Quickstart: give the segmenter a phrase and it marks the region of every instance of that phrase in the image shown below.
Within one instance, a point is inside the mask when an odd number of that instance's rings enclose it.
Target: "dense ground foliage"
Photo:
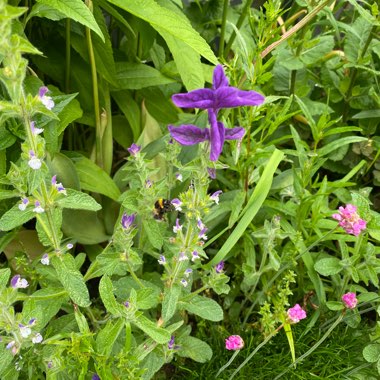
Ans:
[[[0,0],[0,337],[0,379],[26,379],[235,379],[377,379],[380,374],[379,276],[380,270],[380,159],[379,123],[380,119],[380,16],[377,1],[335,0],[259,1],[103,0]]]

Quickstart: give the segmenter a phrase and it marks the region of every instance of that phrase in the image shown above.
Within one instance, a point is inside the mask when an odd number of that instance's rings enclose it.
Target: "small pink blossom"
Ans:
[[[361,218],[357,213],[357,207],[351,204],[347,204],[346,207],[339,207],[339,213],[331,215],[333,218],[339,221],[339,225],[349,234],[357,236],[360,234],[361,230],[365,230],[367,222]]]
[[[244,342],[242,338],[238,335],[233,335],[225,339],[226,347],[227,350],[239,350],[243,348],[244,346]]]
[[[350,293],[347,293],[342,296],[342,300],[345,305],[346,308],[353,309],[356,307],[358,301],[356,297],[356,294],[352,292],[348,292]]]
[[[288,318],[289,318],[291,322],[296,323],[297,323],[301,320],[306,318],[307,316],[306,311],[302,309],[300,305],[299,304],[295,304],[295,306],[291,308],[287,311]]]

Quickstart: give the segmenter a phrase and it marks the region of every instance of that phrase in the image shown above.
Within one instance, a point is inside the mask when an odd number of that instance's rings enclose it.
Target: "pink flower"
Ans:
[[[243,348],[244,346],[244,342],[242,338],[238,335],[233,335],[226,339],[225,338],[226,348],[228,350],[239,350]]]
[[[347,204],[346,207],[339,207],[339,213],[331,215],[333,218],[339,221],[339,226],[345,229],[346,232],[353,235],[358,236],[362,229],[363,231],[366,227],[367,222],[359,217],[357,213],[357,207],[351,204]]]
[[[307,316],[306,311],[302,309],[300,305],[299,304],[295,304],[295,306],[291,308],[287,311],[288,318],[289,318],[291,322],[296,323],[297,323],[301,320],[306,318]]]
[[[342,296],[342,300],[345,305],[346,308],[353,309],[356,307],[358,301],[356,297],[356,294],[352,292],[348,292],[350,293],[347,293]]]

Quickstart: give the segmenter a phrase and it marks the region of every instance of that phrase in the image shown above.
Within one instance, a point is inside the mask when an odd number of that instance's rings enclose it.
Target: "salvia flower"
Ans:
[[[287,314],[290,321],[294,323],[298,323],[301,320],[306,318],[307,316],[306,311],[302,309],[300,305],[299,304],[295,304],[295,306],[291,308],[288,309]]]
[[[63,183],[57,183],[56,175],[54,175],[51,180],[52,186],[54,186],[60,194],[61,193],[67,196],[67,194],[66,190],[62,184]]]
[[[24,211],[27,207],[29,203],[29,202],[28,198],[23,198],[22,197],[21,202],[18,206],[18,207],[20,211]]]
[[[29,336],[31,333],[32,332],[30,327],[27,324],[26,326],[20,323],[19,326],[20,331],[20,335],[24,338],[30,337]]]
[[[174,349],[175,343],[175,337],[173,336],[171,336],[171,338],[169,342],[168,343],[168,349]]]
[[[177,198],[174,198],[171,202],[171,203],[174,207],[176,211],[182,211],[181,204],[182,206],[182,202]]]
[[[92,375],[92,380],[100,380],[100,376],[99,378],[98,373],[97,375],[96,373]]]
[[[187,287],[188,283],[185,279],[181,279],[180,282],[183,287]]]
[[[342,300],[345,305],[346,308],[353,309],[355,308],[358,302],[358,301],[354,292],[348,292],[342,296]]]
[[[181,231],[183,226],[181,225],[180,225],[178,217],[176,220],[176,224],[177,225],[173,226],[173,232],[175,233],[179,233],[177,232]]]
[[[40,333],[36,333],[32,338],[32,342],[35,344],[41,343],[43,340],[43,338],[41,334]]]
[[[66,246],[66,247],[68,250],[72,249],[74,245],[72,243],[68,243]]]
[[[33,121],[30,122],[30,127],[32,134],[36,136],[37,135],[41,134],[44,130],[45,129],[39,128],[38,129],[35,125],[35,122]]]
[[[216,161],[223,150],[224,140],[238,140],[242,138],[245,132],[244,128],[239,127],[230,129],[224,127],[223,123],[217,121],[217,115],[219,110],[223,108],[232,108],[242,106],[253,106],[260,105],[264,100],[263,96],[254,91],[244,91],[229,85],[229,81],[225,74],[222,66],[219,65],[214,68],[212,89],[206,88],[194,90],[186,94],[178,94],[171,96],[175,105],[181,108],[192,108],[207,109],[210,128],[202,129],[192,125],[182,125],[178,128],[171,125],[168,128],[172,137],[182,145],[191,145],[206,141],[210,141],[210,161]]]
[[[125,301],[123,305],[127,308],[131,307],[130,306],[130,302],[129,301]]]
[[[132,155],[130,156],[136,156],[137,153],[141,150],[141,146],[137,145],[134,142],[128,149],[127,147],[128,152]]]
[[[197,226],[199,230],[201,230],[205,228],[205,226],[202,221],[203,220],[199,219],[197,221]]]
[[[20,278],[22,277],[18,274],[11,279],[10,283],[11,287],[16,289],[19,288],[27,288],[29,285],[28,281],[26,279]]]
[[[37,199],[35,202],[35,208],[33,210],[34,212],[39,213],[43,213],[45,211],[43,207],[42,207],[40,202]]]
[[[212,179],[216,179],[216,169],[214,168],[207,168],[208,173],[210,178]]]
[[[42,165],[42,161],[36,157],[34,152],[35,151],[31,150],[29,152],[29,158],[30,158],[28,162],[29,167],[33,169],[34,170],[36,170],[40,169]]]
[[[184,275],[188,278],[193,271],[191,268],[187,268],[184,272]]]
[[[194,250],[192,253],[192,256],[191,261],[193,262],[198,259],[200,259],[199,253],[198,252]]]
[[[153,184],[153,182],[149,179],[148,178],[145,182],[145,188],[151,188]]]
[[[221,193],[222,195],[222,191],[220,190],[219,190],[215,192],[210,196],[210,199],[216,203],[217,204],[219,204],[219,197]]]
[[[17,343],[14,341],[15,340],[11,341],[6,345],[6,349],[8,349],[8,350],[12,348]]]
[[[40,261],[41,263],[41,264],[45,265],[49,265],[50,263],[49,255],[46,252],[42,257]]]
[[[178,260],[181,262],[181,261],[185,261],[189,260],[189,259],[185,252],[180,252]]]
[[[133,224],[135,220],[136,214],[133,214],[129,215],[125,213],[122,216],[121,220],[121,224],[124,230],[125,229],[130,229]]]
[[[207,236],[206,233],[208,229],[206,228],[204,228],[199,232],[198,237],[200,239],[207,240]]]
[[[223,260],[219,262],[215,267],[216,274],[217,272],[218,274],[222,272],[223,272],[224,267],[225,263]]]
[[[238,335],[233,335],[225,339],[226,349],[229,350],[239,350],[243,348],[244,346],[244,342],[242,338]]]
[[[53,100],[50,96],[46,96],[46,93],[50,90],[45,86],[43,86],[39,88],[39,92],[38,97],[39,99],[44,105],[48,110],[50,110],[54,108],[55,104]]]
[[[365,230],[367,222],[359,217],[357,213],[357,207],[351,204],[347,204],[346,207],[341,206],[338,213],[332,215],[333,218],[339,221],[339,225],[349,234],[357,236],[360,234],[361,230]]]
[[[160,265],[164,265],[166,264],[166,260],[165,256],[161,255],[160,256],[158,260],[158,262]]]
[[[175,174],[176,180],[177,180],[181,182],[183,181],[183,177],[181,173],[177,173]]]
[[[28,325],[30,326],[34,326],[36,324],[37,320],[36,318],[33,318],[29,320]]]

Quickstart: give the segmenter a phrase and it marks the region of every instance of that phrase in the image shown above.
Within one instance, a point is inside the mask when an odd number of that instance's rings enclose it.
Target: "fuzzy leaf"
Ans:
[[[67,196],[61,196],[63,197],[56,201],[58,205],[63,208],[73,209],[77,209],[93,211],[97,211],[101,209],[101,205],[96,202],[90,195],[71,189],[67,189]]]
[[[370,344],[363,349],[363,356],[367,362],[372,362],[370,363],[377,362],[380,358],[380,344]]]
[[[176,310],[179,297],[181,293],[181,288],[178,286],[174,285],[174,286],[170,288],[166,288],[164,292],[164,298],[162,304],[162,317],[165,323],[167,323],[174,314]]]
[[[186,310],[191,313],[195,314],[205,319],[216,322],[223,320],[223,310],[219,304],[211,298],[196,296],[189,302],[182,302],[184,301],[179,302],[179,307]]]
[[[197,338],[190,336],[180,339],[180,349],[177,354],[183,357],[188,357],[195,361],[200,363],[204,363],[210,360],[212,356],[212,350],[210,346],[205,342]]]
[[[133,323],[148,335],[155,341],[160,344],[164,344],[168,343],[171,337],[171,333],[168,331],[162,328],[157,326],[154,322],[142,315],[140,315]]]
[[[324,258],[315,263],[314,267],[317,272],[325,276],[327,276],[334,275],[340,272],[343,268],[340,264],[340,260],[339,259],[334,257],[329,257],[331,258]]]
[[[0,217],[0,230],[4,231],[8,231],[13,229],[25,223],[31,219],[35,217],[35,212],[34,214],[32,207],[24,211],[20,211],[17,204]]]

